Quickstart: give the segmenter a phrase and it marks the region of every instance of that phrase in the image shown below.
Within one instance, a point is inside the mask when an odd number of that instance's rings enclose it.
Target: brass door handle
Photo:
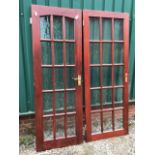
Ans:
[[[125,73],[125,82],[128,82],[128,73]]]
[[[79,76],[77,77],[72,78],[73,80],[78,81],[78,86],[81,86],[81,75],[77,75]]]

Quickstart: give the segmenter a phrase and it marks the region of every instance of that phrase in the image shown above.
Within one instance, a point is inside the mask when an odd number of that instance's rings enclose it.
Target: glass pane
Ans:
[[[69,88],[74,88],[75,86],[75,82],[73,78],[75,77],[74,68],[75,67],[70,67],[66,68],[66,76],[67,74],[66,79],[66,87]]]
[[[52,111],[52,93],[43,93],[43,108],[44,114],[48,113]]]
[[[67,119],[67,134],[70,138],[70,136],[75,136],[76,135],[76,131],[75,126],[76,128],[75,116],[68,116]]]
[[[114,115],[115,119],[114,118],[115,122],[114,121],[115,124],[115,130],[123,129],[123,110],[116,110],[118,111],[114,111]]]
[[[75,92],[71,91],[70,92],[66,92],[67,96],[67,102],[66,100],[67,107],[67,111],[75,111]]]
[[[51,68],[42,68],[42,89],[46,90],[47,89],[52,89],[52,77]]]
[[[62,17],[58,16],[54,16],[53,18],[54,26],[54,39],[62,39]]]
[[[52,63],[52,59],[51,48],[51,43],[47,42],[41,42],[42,54],[42,64],[51,64]]]
[[[102,86],[111,86],[112,84],[112,67],[102,67]]]
[[[91,61],[90,59],[91,64],[99,64],[100,62],[100,52],[99,43],[90,43],[90,55]]]
[[[108,112],[103,112],[103,132],[107,132],[112,131],[112,112],[110,111]]]
[[[42,16],[44,17],[40,17],[40,32],[41,34],[40,35],[42,39],[50,39],[50,16]]]
[[[112,40],[112,21],[113,20],[104,18],[103,20],[102,18],[102,29],[103,33],[102,31],[102,36],[103,40]]]
[[[62,92],[56,92],[55,95],[55,102],[56,106],[55,104],[56,110],[58,112],[65,110],[64,109],[64,93]]]
[[[99,106],[100,104],[100,91],[98,90],[91,90],[91,108],[92,110],[95,106]]]
[[[114,56],[115,54],[114,62],[117,63],[123,63],[123,44],[121,43],[115,43],[114,49],[115,47],[114,51],[115,49]]]
[[[66,39],[69,40],[73,40],[74,38],[74,19],[68,18],[66,16]]]
[[[55,55],[54,53],[55,59],[56,60],[54,60],[56,65],[60,65],[63,64],[63,44],[58,42],[56,42],[54,43],[54,47],[55,53],[54,51]]]
[[[92,129],[92,133],[96,133],[94,134],[98,133],[101,133],[101,124],[100,117],[100,113],[91,113],[91,121]]]
[[[112,103],[112,89],[102,89],[103,101],[103,105],[105,106],[109,106],[110,105],[111,107]]]
[[[115,70],[114,73],[115,79],[114,77],[115,81],[115,85],[123,85],[123,67],[121,66],[115,66]]]
[[[66,43],[66,64],[74,64],[74,43]]]
[[[63,68],[55,68],[55,88],[58,89],[63,89],[64,87],[63,74]]]
[[[111,54],[112,50],[112,47],[111,43],[103,43],[102,47],[103,55],[102,60],[103,64],[111,64],[112,63],[111,59],[112,60]]]
[[[121,88],[115,88],[115,101],[114,99],[115,103],[115,104],[120,105],[122,105],[123,101],[123,89]]]
[[[99,40],[99,18],[91,17],[90,20],[90,40]]]
[[[115,19],[114,22],[114,34],[115,40],[123,40],[123,20],[121,19]]]
[[[64,117],[57,117],[56,120],[56,137],[57,139],[60,138],[64,137]]]
[[[53,133],[52,128],[52,118],[50,117],[46,117],[48,118],[44,118],[43,121],[43,126],[44,130],[43,128],[44,132],[44,141],[53,140],[53,135],[52,131]]]
[[[90,73],[91,75],[90,82],[91,80],[91,87],[98,87],[100,84],[99,79],[100,81],[99,71],[99,67],[91,67]]]

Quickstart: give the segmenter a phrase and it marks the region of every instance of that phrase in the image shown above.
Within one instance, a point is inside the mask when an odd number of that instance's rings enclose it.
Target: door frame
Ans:
[[[75,74],[76,78],[77,76],[82,74],[82,19],[82,11],[78,9],[72,9],[53,7],[36,5],[32,5],[31,7],[32,23],[32,40],[33,54],[34,86],[35,110],[35,114],[36,134],[36,151],[40,151],[53,148],[82,143],[83,139],[82,133],[83,123],[82,99],[82,84],[80,87],[76,82],[75,87],[75,107],[76,111],[75,114],[76,120],[75,118],[76,124],[76,136],[74,137],[69,138],[69,137],[61,139],[55,139],[51,141],[44,141],[43,130],[43,103],[42,92],[42,73],[41,75],[42,69],[41,57],[40,32],[40,16],[45,16],[49,15],[51,20],[50,21],[51,26],[50,27],[50,31],[53,35],[53,15],[60,16],[64,17],[63,18],[63,25],[66,25],[65,24],[65,17],[68,17],[74,19],[74,32],[75,54]],[[51,39],[44,39],[44,41],[46,41],[51,42],[52,56],[52,65],[50,66],[46,66],[49,67],[54,68],[54,38],[51,34]],[[65,33],[65,29],[62,25],[63,29],[63,37]],[[55,120],[55,110],[53,110],[54,112],[53,116]],[[63,56],[65,50],[64,45],[63,47]],[[66,41],[64,37],[62,43],[64,44],[65,40]],[[51,98],[54,102],[55,104],[55,98]],[[52,78],[52,83],[54,83],[54,78]],[[63,69],[67,66],[65,63]],[[55,105],[54,104],[53,109],[55,109]],[[53,89],[53,92],[55,92],[55,89]],[[53,68],[53,72],[54,74],[54,70]],[[65,89],[64,87],[64,91],[66,91]]]
[[[111,12],[101,11],[87,10],[83,10],[83,18],[84,24],[83,28],[84,36],[84,80],[85,82],[84,93],[87,98],[85,98],[85,105],[86,109],[85,113],[86,119],[86,141],[90,141],[95,140],[112,137],[115,136],[123,135],[128,133],[128,53],[129,43],[128,45],[129,37],[129,17],[127,13],[121,13]],[[114,19],[123,19],[123,34],[124,42],[123,40],[124,46],[124,58],[123,56],[124,64],[123,83],[123,108],[124,106],[123,112],[123,125],[124,129],[122,130],[115,131],[97,134],[92,135],[91,120],[91,109],[90,105],[91,101],[90,86],[90,54],[89,33],[90,29],[89,22],[89,17],[96,17],[102,19],[102,17],[109,18],[113,19],[112,20],[112,57],[114,57]],[[112,96],[112,101],[113,107],[114,105],[114,93]],[[101,33],[102,31],[101,24],[101,20],[100,22],[100,31]],[[102,39],[102,34],[100,33],[100,42]],[[100,50],[101,52],[102,48],[100,45]],[[101,60],[100,60],[100,66],[101,64]],[[113,60],[112,65],[114,62]],[[114,75],[113,73],[112,78]],[[114,107],[113,108],[114,111]]]

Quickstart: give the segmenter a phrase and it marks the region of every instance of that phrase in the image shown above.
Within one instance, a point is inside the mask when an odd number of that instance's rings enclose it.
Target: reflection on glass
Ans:
[[[54,27],[54,39],[62,39],[62,17],[58,16],[53,16],[53,20],[54,24],[53,23]]]
[[[123,40],[123,20],[121,19],[115,19],[114,22],[114,36],[115,40]]]
[[[52,77],[51,68],[42,68],[42,89],[46,90],[47,89],[52,89]]]
[[[50,117],[46,117],[48,118],[44,118],[43,121],[43,126],[44,130],[43,128],[44,134],[44,141],[48,141],[53,140],[53,135],[52,122],[52,118]]]
[[[42,64],[51,64],[52,62],[51,49],[51,44],[48,42],[41,42],[42,56]]]
[[[108,112],[103,112],[103,132],[108,132],[112,131],[112,112],[110,111]]]
[[[115,117],[114,121],[115,125],[115,130],[118,130],[123,129],[123,110],[116,110],[118,111],[114,111],[114,119]]]
[[[67,74],[66,83],[66,87],[69,88],[74,88],[75,86],[75,81],[73,80],[74,76],[75,78],[74,67],[67,67],[66,70],[66,76]]]
[[[112,89],[102,89],[103,101],[103,105],[112,105]]]
[[[64,87],[63,74],[63,68],[55,68],[55,88],[58,89],[63,89]]]
[[[121,43],[115,43],[114,50],[114,57],[115,55],[114,62],[117,63],[123,63],[123,44]]]
[[[91,80],[91,87],[98,87],[100,83],[99,84],[100,76],[99,71],[99,67],[91,67],[90,73],[91,75],[90,82]]]
[[[67,111],[75,111],[75,92],[71,91],[67,92],[66,91],[67,97],[67,102],[66,100],[67,107]]]
[[[68,18],[66,16],[66,21],[65,19],[66,23],[66,39],[69,40],[73,40],[74,38],[74,19]]]
[[[94,106],[99,106],[100,104],[100,91],[98,90],[91,90],[91,104],[92,110]]]
[[[92,113],[91,116],[91,123],[92,129],[92,133],[96,133],[94,134],[98,133],[101,133],[101,124],[100,117],[100,113]]]
[[[111,86],[112,84],[112,67],[102,67],[102,86]]]
[[[112,47],[111,43],[103,43],[102,47],[103,49],[102,48],[103,54],[102,58],[103,64],[111,64],[112,62],[111,55],[112,51]]]
[[[91,64],[99,64],[100,62],[100,54],[99,43],[90,43],[90,55],[91,61],[90,59]]]
[[[54,45],[54,51],[55,55],[54,53],[55,59],[55,63],[56,65],[60,65],[63,64],[63,44],[58,42],[55,42]]]
[[[56,111],[58,112],[62,111],[61,112],[64,110],[64,92],[56,92],[55,95],[55,101],[56,107]]]
[[[114,98],[115,104],[122,104],[123,102],[123,89],[121,88],[115,88],[115,100]]]
[[[40,17],[40,35],[42,39],[50,39],[50,16],[44,16]]]
[[[121,66],[115,66],[114,71],[114,80],[115,78],[114,82],[115,80],[114,84],[117,85],[123,85],[123,67]]]
[[[99,18],[93,17],[91,17],[90,20],[90,40],[99,40]]]
[[[74,64],[74,43],[66,43],[66,64]]]
[[[76,127],[75,116],[68,116],[67,119],[67,134],[70,138],[70,136],[75,136],[76,134]]]
[[[44,114],[50,112],[51,112],[52,108],[52,93],[43,93],[43,108]]]
[[[103,30],[102,36],[103,40],[111,40],[112,38],[112,20],[110,19],[103,18],[102,21],[102,32]]]
[[[57,117],[56,120],[56,139],[61,138],[65,137],[64,136],[64,117]]]

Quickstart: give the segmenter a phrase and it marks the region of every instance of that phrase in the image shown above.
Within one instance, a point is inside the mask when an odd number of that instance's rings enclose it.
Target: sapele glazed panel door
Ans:
[[[126,134],[128,133],[128,25],[128,15],[125,13],[113,13],[109,12],[97,11],[83,10],[84,34],[84,76],[85,88],[86,126],[86,137],[87,141],[95,140],[114,136]]]
[[[77,9],[71,9],[52,7],[40,6],[36,5],[32,5],[32,28],[33,50],[34,78],[35,98],[36,132],[36,147],[37,151],[39,151],[52,148],[65,146],[73,144],[77,144],[82,142],[82,85],[81,81],[82,65],[82,36],[81,11]]]

